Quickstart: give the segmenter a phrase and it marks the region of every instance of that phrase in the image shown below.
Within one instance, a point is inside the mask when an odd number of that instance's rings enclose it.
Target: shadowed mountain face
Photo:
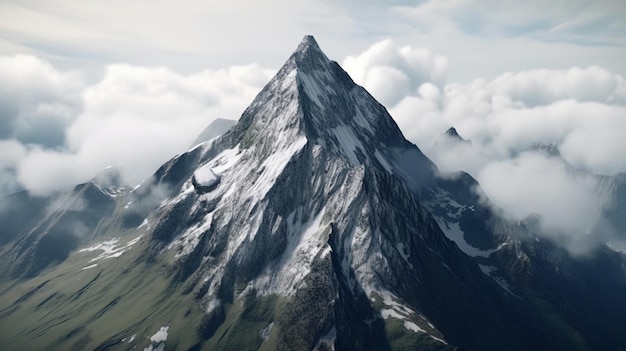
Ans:
[[[12,277],[34,277],[50,265],[64,261],[72,251],[78,248],[80,244],[88,241],[95,231],[101,219],[110,216],[114,210],[115,204],[111,196],[93,182],[78,185],[70,193],[49,197],[40,197],[32,196],[27,192],[22,192],[11,195],[3,199],[7,210],[2,212],[1,217],[3,225],[1,242],[8,243],[15,242],[11,250],[7,255],[11,256],[11,264],[8,271]]]
[[[408,350],[417,349],[538,350],[614,348],[626,344],[618,325],[626,325],[624,294],[624,256],[607,249],[585,259],[572,258],[553,244],[536,240],[534,223],[509,223],[495,215],[478,195],[479,185],[467,173],[441,174],[433,163],[404,138],[388,112],[321,51],[313,37],[307,37],[229,131],[165,163],[150,180],[132,188],[110,188],[93,181],[55,199],[28,200],[21,208],[33,213],[3,232],[2,251],[3,283],[0,295],[0,340],[10,349],[76,349],[119,350],[132,348],[196,350]],[[600,327],[603,317],[613,321]],[[71,230],[77,220],[81,230]],[[48,205],[63,200],[63,206]]]

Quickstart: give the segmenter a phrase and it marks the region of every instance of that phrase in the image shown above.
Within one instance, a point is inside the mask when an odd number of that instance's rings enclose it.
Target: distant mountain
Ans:
[[[541,153],[549,157],[556,157],[561,158],[560,150],[556,144],[556,143],[547,144],[539,143],[533,143],[528,149],[528,151],[539,153]]]
[[[219,118],[217,118],[207,126],[198,136],[190,146],[193,147],[222,135],[237,122],[234,120]]]
[[[573,350],[617,349],[625,347],[626,303],[626,257],[603,246],[588,257],[576,258],[539,235],[540,226],[531,220],[513,223],[501,217],[481,194],[480,186],[468,173],[443,173],[413,144],[406,140],[385,108],[350,78],[337,63],[328,59],[311,36],[307,35],[273,79],[264,87],[234,126],[210,143],[204,143],[162,165],[149,180],[129,189],[103,180],[116,177],[100,177],[69,192],[41,199],[22,192],[7,200],[9,212],[1,217],[0,278],[0,339],[5,349],[184,350]]]
[[[568,162],[562,157],[559,149],[556,143],[546,144],[538,143],[534,143],[528,148],[527,152],[543,155],[549,158],[554,159],[563,164],[570,174],[575,177],[581,177],[593,180],[597,185],[595,190],[598,197],[609,197],[604,206],[597,208],[596,221],[593,230],[598,236],[607,231],[609,236],[615,236],[619,239],[626,241],[626,173],[620,173],[611,176],[594,174],[586,170],[577,168]],[[626,247],[620,244],[612,247],[619,248],[619,251],[626,253]]]
[[[451,127],[443,133],[437,137],[433,143],[433,149],[446,150],[450,147],[463,146],[471,146],[472,142],[469,140],[463,138],[457,131],[454,127]]]
[[[460,136],[457,131],[454,127],[450,127],[444,134],[450,138],[451,138],[454,140],[464,143],[471,143],[471,141],[465,139]]]
[[[471,145],[471,141],[467,140],[460,136],[456,129],[453,127],[451,127],[448,129],[435,140],[435,146],[447,142],[453,142],[455,143]]]

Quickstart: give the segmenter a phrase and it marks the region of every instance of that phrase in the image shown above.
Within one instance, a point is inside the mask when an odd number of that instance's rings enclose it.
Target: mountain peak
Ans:
[[[323,53],[314,37],[306,34],[292,55],[291,60],[286,64],[290,67],[289,62],[292,61],[300,71],[307,71],[319,69],[328,69],[331,64],[331,60]]]
[[[296,52],[305,52],[309,50],[315,50],[319,52],[321,52],[321,48],[320,50],[318,43],[312,35],[305,35],[298,46],[296,50]]]
[[[364,163],[366,159],[374,159],[374,151],[394,147],[406,147],[408,143],[391,117],[383,106],[361,87],[354,83],[347,73],[335,62],[328,59],[312,36],[305,36],[291,56],[274,77],[265,87],[246,110],[233,130],[233,135],[244,141],[243,147],[251,146],[271,152],[286,148],[300,138],[304,138],[313,144],[321,145],[346,158],[353,164]]]
[[[446,145],[451,142],[455,144],[467,145],[471,145],[471,141],[463,138],[457,131],[455,127],[450,127],[436,139],[433,145],[435,147],[441,147],[442,145]]]
[[[459,138],[462,139],[455,128],[454,127],[450,127],[445,133],[447,135],[451,137]]]
[[[560,157],[560,151],[556,143],[545,144],[536,142],[536,143],[531,144],[528,149],[528,151],[545,154],[546,156],[551,157]]]

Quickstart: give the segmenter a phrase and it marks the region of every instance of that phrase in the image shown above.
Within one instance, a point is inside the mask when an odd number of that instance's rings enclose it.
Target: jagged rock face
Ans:
[[[228,132],[168,161],[149,181],[129,189],[104,189],[93,181],[79,191],[95,205],[88,232],[92,241],[71,241],[63,263],[18,287],[24,294],[0,306],[0,319],[21,316],[28,330],[44,330],[55,324],[47,338],[39,335],[28,341],[11,335],[8,345],[101,350],[134,347],[177,349],[352,350],[453,349],[457,347],[484,350],[517,349],[571,349],[588,345],[615,346],[621,341],[611,328],[601,344],[578,328],[582,314],[575,315],[575,324],[563,319],[567,315],[549,293],[552,286],[570,290],[594,272],[592,264],[578,277],[570,273],[576,263],[548,244],[520,241],[521,237],[535,238],[526,223],[515,225],[498,218],[475,190],[480,186],[466,173],[442,175],[414,144],[407,142],[386,110],[322,52],[313,38],[308,36]],[[0,258],[17,268],[14,253],[30,249],[25,240],[49,237],[53,226],[43,224],[68,215],[52,213],[30,231],[18,226],[26,235]],[[620,257],[606,254],[600,263],[614,267],[602,286],[625,292],[621,276]],[[84,263],[85,256],[98,249],[104,252]],[[567,295],[571,309],[578,294]],[[59,322],[54,315],[60,313],[66,320]],[[554,273],[539,275],[550,268]],[[86,242],[97,244],[84,249]]]
[[[278,295],[297,310],[320,312],[312,315],[296,316],[287,311],[277,312],[267,323],[276,320],[278,345],[287,348],[310,348],[334,345],[341,349],[358,349],[375,342],[382,349],[391,347],[398,340],[387,340],[385,329],[396,323],[401,325],[397,338],[409,343],[445,347],[444,334],[427,316],[426,311],[441,323],[451,339],[469,345],[488,347],[486,329],[503,337],[491,337],[491,345],[504,345],[513,338],[526,345],[535,345],[529,333],[511,333],[517,323],[513,318],[495,323],[488,319],[482,325],[468,322],[492,314],[501,314],[502,294],[467,256],[446,239],[433,217],[419,202],[420,196],[427,197],[437,188],[436,168],[415,146],[406,141],[385,109],[360,87],[354,84],[340,67],[326,58],[312,38],[307,37],[244,113],[239,123],[223,136],[201,148],[198,167],[212,169],[220,178],[220,184],[211,191],[200,195],[193,190],[193,181],[184,181],[177,195],[166,203],[152,237],[159,249],[164,241],[177,253],[178,277],[208,309],[212,327],[203,332],[210,339],[224,321],[225,306],[248,295],[260,299]],[[482,286],[480,293],[460,297],[463,287],[469,284]],[[453,321],[453,314],[461,311],[471,317],[462,321]],[[440,290],[451,291],[447,300],[441,299]],[[496,303],[487,309],[476,309]]]
[[[283,67],[244,113],[239,123],[223,137],[206,146],[198,164],[219,174],[221,181],[215,189],[201,196],[192,191],[189,181],[183,184],[179,193],[166,207],[154,233],[176,232],[168,219],[177,217],[180,231],[172,247],[179,252],[180,279],[201,282],[194,289],[211,311],[220,310],[222,303],[253,292],[258,297],[277,295],[285,297],[293,304],[304,304],[300,296],[309,291],[324,291],[320,304],[331,307],[319,316],[320,320],[306,327],[311,338],[305,348],[326,344],[319,339],[323,335],[334,335],[345,343],[355,343],[348,335],[360,335],[364,342],[369,336],[363,327],[337,321],[352,317],[344,304],[337,304],[337,294],[354,305],[358,300],[365,319],[380,324],[380,314],[368,305],[369,298],[396,296],[389,291],[388,285],[410,291],[418,281],[408,252],[436,227],[402,182],[391,175],[392,165],[382,163],[399,153],[394,149],[410,147],[387,112],[361,88],[355,85],[343,70],[326,58],[312,38],[307,37]],[[415,329],[428,330],[440,340],[443,336],[423,317],[407,308],[406,323]],[[286,335],[287,339],[307,340],[302,334]],[[305,320],[315,316],[296,316]],[[382,131],[382,139],[375,134]]]

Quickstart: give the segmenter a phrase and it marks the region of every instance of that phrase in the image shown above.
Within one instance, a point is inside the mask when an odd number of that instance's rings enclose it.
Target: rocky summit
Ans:
[[[161,166],[151,178],[131,188],[96,179],[65,193],[36,198],[25,191],[3,198],[0,214],[0,345],[3,350],[452,350],[615,350],[626,347],[626,275],[624,255],[603,246],[587,257],[576,257],[537,235],[540,228],[534,220],[510,221],[500,216],[482,193],[479,184],[466,173],[443,174],[415,145],[406,140],[386,109],[322,51],[313,37],[306,36],[293,54],[227,132],[203,142]]]

